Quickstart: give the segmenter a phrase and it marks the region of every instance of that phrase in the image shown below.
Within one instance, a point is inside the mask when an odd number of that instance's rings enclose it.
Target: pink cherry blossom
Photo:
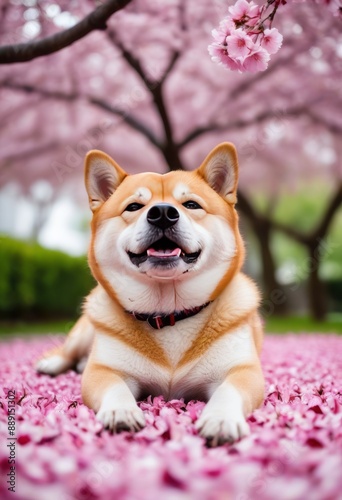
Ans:
[[[268,63],[270,59],[270,55],[266,50],[261,47],[259,47],[254,50],[245,58],[243,62],[243,66],[244,70],[253,73],[266,70],[268,66]]]
[[[220,22],[219,26],[219,30],[224,33],[225,33],[226,36],[228,36],[237,29],[233,20],[230,16],[227,16]]]
[[[242,69],[241,63],[237,60],[233,58],[228,54],[227,47],[216,43],[212,43],[214,44],[209,45],[208,50],[211,57],[212,61],[224,66],[229,69],[234,71],[238,71]]]
[[[233,32],[233,34],[227,37],[228,52],[230,56],[234,58],[237,57],[246,57],[250,52],[253,48],[254,44],[252,40],[246,33],[246,32],[241,29],[238,29]]]
[[[275,54],[280,48],[282,44],[283,38],[283,37],[276,28],[271,28],[273,29],[266,29],[262,38],[261,43],[261,47],[262,47],[270,54]]]
[[[228,8],[232,18],[235,22],[240,22],[249,18],[253,18],[258,16],[259,10],[259,6],[252,2],[248,2],[245,0],[237,0],[236,4]]]
[[[227,36],[227,33],[223,30],[220,28],[216,29],[213,29],[212,32],[212,36],[214,40],[217,44],[224,44],[226,40]]]

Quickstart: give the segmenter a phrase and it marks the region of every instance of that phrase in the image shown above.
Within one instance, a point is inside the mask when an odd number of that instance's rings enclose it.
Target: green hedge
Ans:
[[[0,315],[2,319],[36,317],[74,317],[79,313],[82,300],[94,285],[85,257],[73,257],[58,251],[48,250],[37,245],[0,236]]]

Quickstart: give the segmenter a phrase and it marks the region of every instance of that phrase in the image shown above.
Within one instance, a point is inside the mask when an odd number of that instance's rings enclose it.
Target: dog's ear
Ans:
[[[218,145],[211,151],[197,171],[199,174],[210,186],[213,189],[230,203],[235,204],[237,200],[236,194],[238,178],[238,162],[236,148],[232,143],[226,142]]]
[[[114,192],[128,174],[109,156],[103,152],[98,150],[93,150],[88,152],[85,159],[85,183],[89,198],[90,207],[93,212],[97,210]]]

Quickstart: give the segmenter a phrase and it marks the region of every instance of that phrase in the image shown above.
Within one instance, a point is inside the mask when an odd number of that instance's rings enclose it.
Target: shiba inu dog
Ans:
[[[207,404],[195,425],[202,436],[213,446],[248,435],[249,429],[245,417],[263,402],[264,383],[259,357],[263,333],[258,313],[259,293],[252,281],[241,273],[245,250],[238,228],[238,216],[234,207],[237,200],[238,163],[235,147],[229,143],[222,143],[215,148],[196,171],[173,171],[166,174],[146,173],[129,175],[102,151],[90,151],[85,160],[85,181],[93,217],[91,225],[92,235],[89,253],[89,264],[98,285],[86,299],[83,315],[72,329],[63,346],[48,353],[36,365],[40,372],[56,375],[76,365],[81,358],[90,353],[82,378],[82,394],[84,402],[97,413],[97,418],[112,431],[138,430],[144,426],[144,414],[135,401],[150,395],[163,395],[167,400],[177,398],[205,400]]]

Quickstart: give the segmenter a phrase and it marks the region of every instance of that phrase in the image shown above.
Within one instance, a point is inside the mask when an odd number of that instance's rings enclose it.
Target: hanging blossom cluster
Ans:
[[[252,1],[242,0],[237,0],[235,4],[229,8],[229,15],[220,22],[219,28],[212,31],[214,42],[207,47],[213,61],[233,71],[248,72],[253,73],[266,70],[271,56],[281,48],[283,38],[277,29],[271,26],[279,6],[288,3],[298,3],[306,0],[266,0],[266,4],[259,6]],[[326,7],[336,17],[342,18],[342,0],[314,0]]]
[[[214,42],[209,45],[208,49],[213,61],[228,68],[228,69],[243,72],[253,72],[263,71],[267,69],[270,56],[278,51],[281,46],[283,38],[277,29],[272,27],[272,23],[276,12],[281,3],[285,3],[284,0],[268,0],[265,5],[259,6],[252,1],[242,0],[238,0],[235,4],[229,8],[229,15],[222,20],[218,28],[212,31]]]

